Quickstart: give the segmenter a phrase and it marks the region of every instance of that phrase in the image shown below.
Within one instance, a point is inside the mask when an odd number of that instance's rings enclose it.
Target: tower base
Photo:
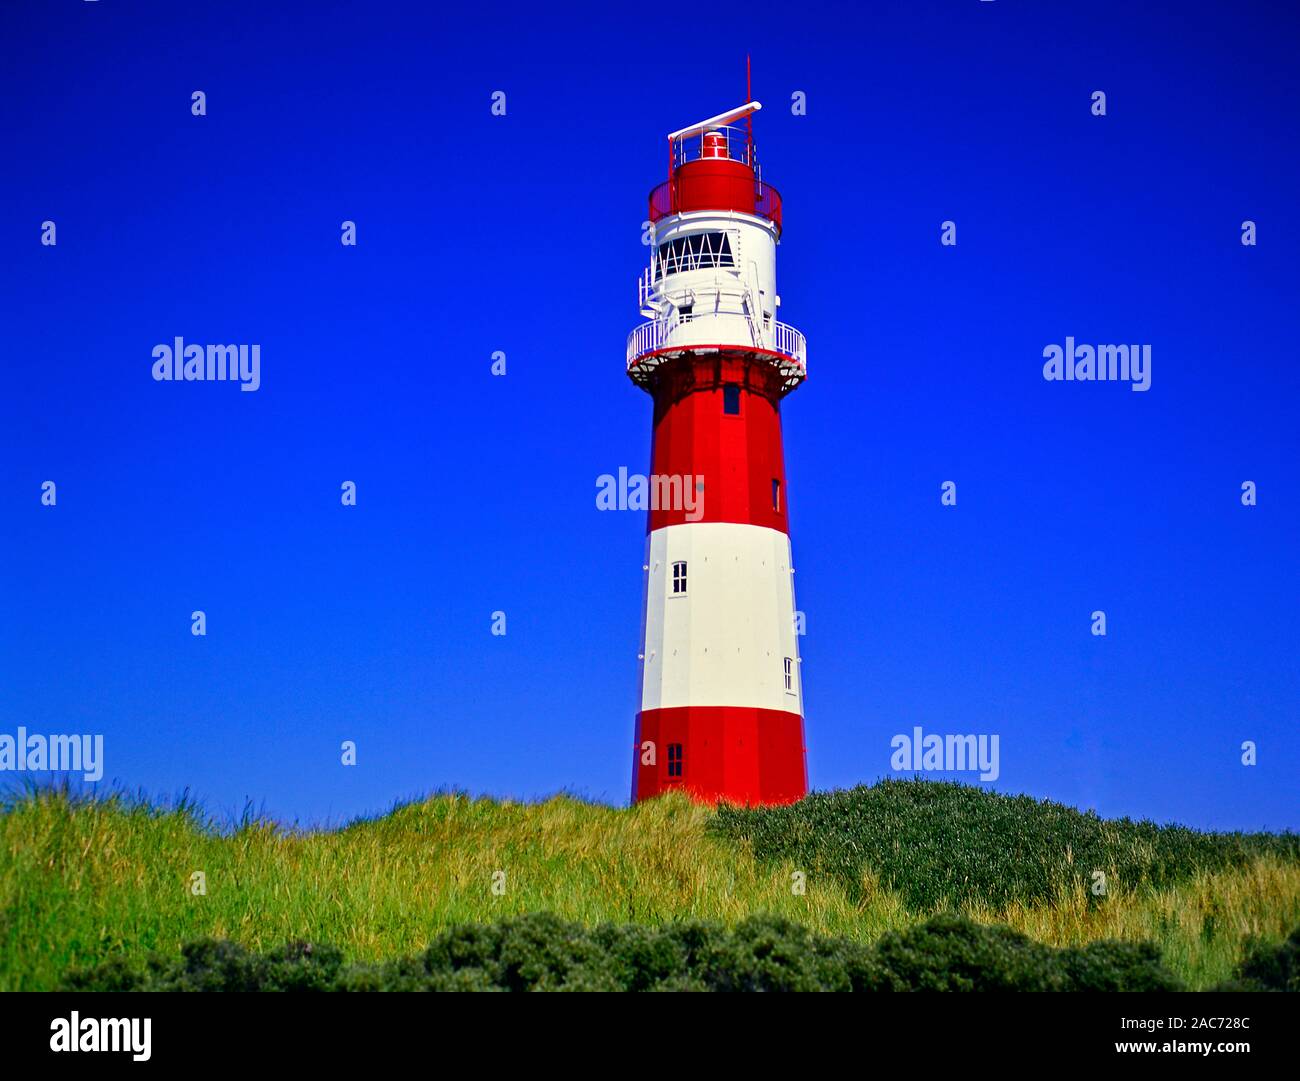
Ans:
[[[632,793],[632,803],[677,789],[702,802],[722,801],[742,805],[785,804],[799,800],[808,792],[802,716],[796,713],[759,708],[692,706],[641,711],[637,716]],[[645,744],[652,743],[653,761],[646,765],[651,756]]]

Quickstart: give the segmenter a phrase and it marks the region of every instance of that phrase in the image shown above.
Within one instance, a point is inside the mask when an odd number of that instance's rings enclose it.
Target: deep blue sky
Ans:
[[[783,317],[808,334],[811,377],[783,409],[813,786],[846,786],[888,773],[891,735],[912,730],[1000,734],[1003,790],[1203,827],[1300,827],[1300,570],[1297,146],[1297,18],[1274,3],[1019,3],[751,4],[711,23],[705,9],[346,3],[146,3],[43,0],[3,6],[0,71],[0,731],[103,732],[110,780],[162,796],[188,788],[221,814],[252,800],[282,820],[337,821],[443,785],[522,799],[562,790],[625,803],[629,784],[645,521],[594,508],[598,474],[649,468],[650,400],[623,376],[625,336],[635,324],[645,194],[664,174],[664,132],[741,102],[745,52],[752,53],[764,174],[785,194],[786,232],[777,258]],[[260,342],[262,388],[153,382],[150,350],[179,334],[191,342]],[[1065,339],[1152,344],[1153,388],[1044,382],[1042,349]],[[341,740],[358,741],[359,766],[339,766]],[[958,482],[958,507],[940,507],[940,482]],[[358,222],[359,246],[339,245],[342,220]],[[358,482],[359,506],[340,506],[341,481]],[[207,611],[208,637],[190,635],[191,610]],[[1258,247],[1239,243],[1242,220],[1258,221]],[[942,220],[957,222],[957,248],[939,246]],[[1259,506],[1240,505],[1241,481],[1258,482]],[[1092,610],[1107,611],[1108,637],[1090,635]],[[1259,742],[1259,766],[1238,763],[1246,739]],[[492,91],[507,92],[507,117],[489,115]],[[38,502],[46,479],[59,484],[56,509]],[[57,248],[39,244],[44,219],[57,222]],[[1089,114],[1094,89],[1108,93],[1108,116]],[[489,634],[495,609],[508,612],[507,637]],[[193,90],[207,92],[208,116],[190,115]],[[494,350],[507,353],[507,377],[489,375]],[[793,91],[807,93],[807,116],[790,114]]]

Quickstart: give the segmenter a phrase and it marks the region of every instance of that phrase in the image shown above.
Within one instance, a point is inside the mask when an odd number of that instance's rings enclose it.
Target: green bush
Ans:
[[[1035,942],[1007,927],[982,925],[960,916],[943,915],[902,933],[886,933],[874,948],[876,968],[869,990],[908,991],[1181,991],[1180,982],[1164,968],[1158,952],[1152,945],[1097,941],[1083,948],[1055,949]]]
[[[170,961],[153,955],[139,968],[117,958],[89,970],[71,972],[65,982],[68,989],[106,991],[175,990],[192,991],[320,991],[335,989],[344,971],[344,960],[340,950],[303,943],[292,944],[265,955],[255,954],[230,941],[202,940],[182,946],[180,959]]]
[[[1283,944],[1273,946],[1261,941],[1248,942],[1236,979],[1220,986],[1215,990],[1238,991],[1271,991],[1300,992],[1300,928],[1296,928]]]
[[[234,991],[780,991],[1179,990],[1152,946],[1102,942],[1079,949],[1057,950],[1034,942],[1009,928],[985,926],[961,916],[943,915],[905,931],[887,934],[874,945],[821,937],[778,917],[753,917],[732,928],[693,921],[662,926],[610,925],[590,929],[539,913],[492,925],[466,925],[446,931],[421,956],[387,962],[346,964],[337,950],[298,943],[261,956],[230,942],[208,940],[187,945],[176,959],[153,958],[135,968],[118,960],[66,975],[65,990]]]
[[[1206,871],[1242,866],[1260,854],[1300,860],[1300,834],[1203,833],[1183,827],[1127,819],[1105,820],[1093,813],[1025,796],[1012,797],[958,783],[886,779],[874,785],[814,794],[784,807],[744,808],[722,805],[709,828],[730,839],[748,842],[759,860],[790,861],[808,873],[836,876],[850,891],[859,892],[867,869],[915,910],[927,912],[978,902],[998,908],[1011,902],[1050,903],[1076,885],[1091,886],[1093,871],[1103,871],[1112,889],[1161,888]]]

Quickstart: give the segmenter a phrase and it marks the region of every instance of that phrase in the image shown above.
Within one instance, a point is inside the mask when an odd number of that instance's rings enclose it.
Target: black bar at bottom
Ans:
[[[26,1063],[94,1070],[111,1059],[129,1067],[281,1065],[295,1069],[408,1063],[414,1054],[434,1069],[468,1057],[493,1070],[516,1062],[530,1069],[590,1065],[608,1049],[650,1063],[673,1045],[698,1068],[712,1057],[731,1069],[752,1054],[774,1069],[780,1060],[808,1066],[848,1053],[864,1066],[899,1057],[925,1063],[1068,1064],[1073,1067],[1126,1059],[1227,1065],[1227,1060],[1280,1061],[1294,1045],[1297,999],[1287,994],[1058,995],[958,995],[796,996],[701,996],[688,1004],[675,995],[641,995],[634,1010],[616,995],[590,996],[579,1006],[565,995],[381,995],[95,994],[8,994],[0,998],[0,1031],[6,1067]],[[96,1043],[109,1048],[115,1042],[127,1050],[90,1050]]]

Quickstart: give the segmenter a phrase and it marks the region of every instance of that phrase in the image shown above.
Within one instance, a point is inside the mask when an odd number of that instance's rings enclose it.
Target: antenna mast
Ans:
[[[755,168],[752,126],[752,113],[746,118],[747,128],[748,159],[747,163],[751,168]],[[750,57],[747,53],[746,62],[746,91],[745,102],[753,102],[752,92],[751,69]]]

